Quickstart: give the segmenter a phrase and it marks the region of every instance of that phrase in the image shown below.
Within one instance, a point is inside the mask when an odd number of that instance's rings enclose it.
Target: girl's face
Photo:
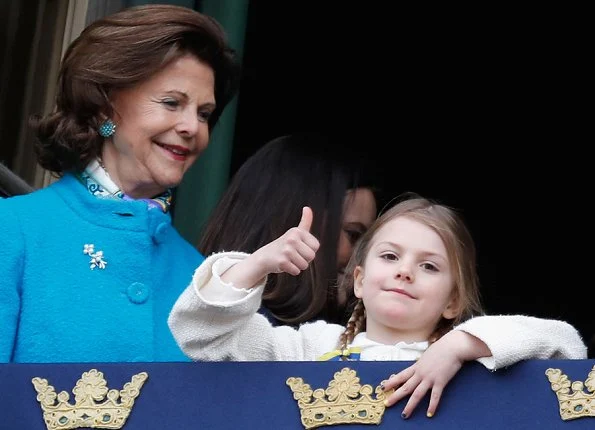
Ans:
[[[184,174],[208,145],[209,137],[208,119],[215,108],[214,87],[215,78],[212,68],[191,55],[186,55],[174,61],[149,79],[135,87],[116,91],[111,99],[116,115],[113,119],[117,127],[114,135],[105,143],[102,156],[108,173],[117,185],[127,194],[135,198],[143,198],[152,197],[180,183]]]
[[[371,225],[375,219],[377,210],[375,197],[372,191],[367,188],[356,188],[347,192],[344,202],[343,216],[337,251],[337,270],[339,283],[344,275],[345,268],[352,254],[355,243]],[[347,299],[347,292],[339,292],[338,301],[343,304]]]
[[[454,281],[447,252],[443,242],[434,230],[416,220],[401,216],[390,221],[380,228],[373,239],[363,267],[359,266],[355,269],[354,294],[363,300],[367,315],[366,331],[369,338],[382,343],[393,344],[399,341],[411,342],[428,340],[442,316],[450,320],[457,315],[457,302],[454,292]]]

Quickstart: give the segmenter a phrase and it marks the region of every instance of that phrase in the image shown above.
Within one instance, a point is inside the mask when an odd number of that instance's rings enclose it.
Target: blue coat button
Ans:
[[[142,283],[134,282],[127,288],[127,295],[129,299],[132,303],[139,304],[145,303],[149,297],[149,288]]]
[[[157,227],[153,236],[153,239],[155,243],[159,244],[164,243],[167,237],[168,231],[168,223],[162,223],[157,226]]]

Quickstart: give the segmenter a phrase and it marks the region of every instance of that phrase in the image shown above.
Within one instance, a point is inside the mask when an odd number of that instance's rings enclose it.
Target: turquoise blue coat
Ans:
[[[193,272],[205,258],[195,248],[181,237],[171,224],[171,216],[159,210],[148,210],[144,202],[96,198],[72,175],[66,175],[58,181],[47,187],[29,194],[0,200],[0,362],[89,362],[188,361],[175,342],[167,326],[167,317],[176,299],[190,282]],[[85,245],[93,245],[93,255],[102,250],[101,264],[92,268],[92,255],[84,253]]]

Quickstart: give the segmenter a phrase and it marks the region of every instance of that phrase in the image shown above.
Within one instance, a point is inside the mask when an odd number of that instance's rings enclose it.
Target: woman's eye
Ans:
[[[203,111],[199,112],[199,120],[203,122],[208,122],[208,121],[212,114],[212,111]]]
[[[178,106],[179,106],[179,102],[177,100],[173,99],[166,99],[162,101],[163,104],[170,108],[174,108]]]
[[[347,230],[346,228],[345,232],[351,245],[353,245],[360,239],[363,234],[363,232],[355,230]]]

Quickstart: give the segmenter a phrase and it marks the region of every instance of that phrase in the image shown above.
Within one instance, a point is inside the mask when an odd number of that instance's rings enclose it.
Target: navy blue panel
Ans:
[[[24,364],[0,364],[0,429],[46,430],[31,379],[37,376],[47,379],[57,392],[66,390],[74,402],[72,389],[83,372],[95,368],[102,371],[110,389],[121,389],[133,374],[146,371],[149,377],[136,400],[134,408],[125,426],[124,430],[227,429],[302,429],[298,407],[285,380],[291,376],[302,377],[313,389],[326,387],[336,371],[346,366],[356,370],[362,384],[378,385],[382,380],[412,363],[408,362],[271,362],[225,363],[204,363],[54,364],[46,365]],[[437,414],[431,419],[425,418],[426,400],[407,421],[399,417],[404,403],[396,405],[386,411],[380,427],[395,429],[480,429],[484,430],[523,429],[595,429],[595,418],[584,418],[565,422],[560,419],[557,399],[545,374],[547,367],[561,368],[570,379],[584,381],[595,364],[595,360],[531,360],[493,373],[476,363],[467,363],[446,389]],[[352,430],[373,428],[369,426],[343,425],[332,428]]]

